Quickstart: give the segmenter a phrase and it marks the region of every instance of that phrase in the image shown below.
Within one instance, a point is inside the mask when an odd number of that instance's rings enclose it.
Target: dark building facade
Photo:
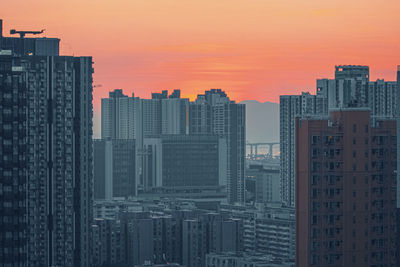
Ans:
[[[213,135],[165,135],[158,138],[144,138],[144,175],[147,188],[163,187],[173,189],[185,187],[189,189],[204,188],[216,188],[222,186],[226,186],[227,166],[227,155],[226,139]]]
[[[20,72],[12,72],[13,59],[12,55],[6,56],[0,51],[0,108],[1,112],[0,127],[1,138],[0,163],[1,170],[0,175],[0,213],[2,218],[0,221],[0,265],[9,265],[26,266],[27,252],[28,245],[27,242],[27,197],[26,193],[27,183],[27,159],[26,155],[27,149],[27,98],[26,81]]]
[[[245,105],[236,103],[230,100],[226,93],[220,89],[211,89],[203,95],[198,95],[196,102],[190,103],[189,112],[190,110],[189,123],[189,131],[191,135],[204,134],[211,134],[226,138],[227,146],[227,167],[228,171],[227,178],[227,189],[228,201],[231,203],[243,203],[245,200],[244,194],[245,190],[244,174],[245,170],[245,116]]]
[[[388,120],[377,122],[376,126],[371,126],[371,118],[369,109],[345,109],[332,112],[330,119],[297,119],[296,136],[296,197],[297,239],[296,266],[396,266],[396,158],[397,154],[396,127],[395,120]]]
[[[0,261],[1,265],[16,264],[20,266],[90,266],[90,227],[92,219],[92,75],[92,59],[88,57],[32,56],[17,56],[11,51],[1,50],[0,55],[0,80],[1,102],[0,106],[2,139],[0,183],[0,194],[6,194],[0,197],[1,215],[5,214],[0,226]]]
[[[110,199],[114,197],[127,197],[136,195],[135,166],[135,140],[129,139],[120,139],[106,140],[103,139],[99,140],[94,140],[94,199]]]
[[[92,226],[93,230],[95,266],[139,266],[144,265],[149,266],[167,264],[174,262],[187,266],[205,266],[205,257],[207,253],[212,252],[243,251],[243,221],[239,219],[232,219],[217,213],[197,209],[193,210],[181,209],[174,203],[175,209],[162,209],[155,212],[150,206],[148,211],[122,211],[118,212],[117,218],[97,218]]]
[[[203,186],[219,186],[219,161],[224,159],[219,159],[219,138],[215,136],[197,136],[175,135],[162,137],[162,156],[163,160],[162,169],[163,173],[162,182],[163,186],[167,187],[184,186],[194,187]]]

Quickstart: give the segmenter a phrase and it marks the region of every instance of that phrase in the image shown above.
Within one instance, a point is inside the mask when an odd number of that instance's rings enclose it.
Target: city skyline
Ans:
[[[400,266],[400,98],[400,29],[397,18],[400,11],[398,0],[377,1],[255,0],[184,1],[180,0],[100,0],[96,1],[74,0],[59,3],[48,0],[8,1],[0,11],[0,266],[97,267],[227,267]]]
[[[4,31],[7,36],[10,29],[39,30],[46,27],[45,37],[61,36],[61,54],[92,55],[95,63],[94,83],[103,85],[94,89],[94,103],[95,113],[99,113],[100,99],[113,89],[122,88],[129,94],[133,91],[140,97],[147,97],[154,90],[182,88],[184,97],[194,98],[201,91],[216,88],[230,91],[233,99],[240,101],[254,99],[277,102],[281,93],[294,94],[315,89],[315,78],[331,78],[333,66],[341,64],[356,64],[374,66],[371,70],[371,81],[379,78],[394,80],[394,69],[400,59],[397,55],[399,28],[393,26],[400,8],[396,1],[386,1],[383,7],[380,2],[366,3],[362,1],[323,3],[316,1],[308,1],[299,6],[286,1],[271,3],[260,1],[241,2],[221,1],[215,3],[207,0],[196,3],[185,3],[175,0],[161,2],[147,1],[117,2],[97,1],[95,6],[88,2],[74,1],[56,5],[48,0],[22,6],[12,1],[3,4],[1,15],[4,21]],[[34,18],[27,18],[23,15],[29,8],[30,12],[38,15]]]

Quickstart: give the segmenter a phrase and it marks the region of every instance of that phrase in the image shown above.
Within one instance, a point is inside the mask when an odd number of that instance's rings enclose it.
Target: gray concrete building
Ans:
[[[233,219],[225,220],[223,219],[213,222],[212,229],[212,234],[213,238],[210,240],[213,244],[211,250],[216,252],[235,251],[244,251],[243,238],[243,221],[240,219]]]
[[[327,114],[328,110],[326,97],[318,95],[312,95],[304,92],[300,95],[284,95],[280,96],[280,164],[281,196],[283,204],[289,207],[295,207],[295,147],[295,121],[296,117],[302,116],[304,117]]]
[[[253,183],[253,187],[248,190],[252,190],[251,194],[254,194],[254,201],[258,203],[281,203],[280,188],[280,171],[276,169],[268,169],[262,165],[256,164],[251,164],[246,170],[246,174],[247,178],[246,182]]]
[[[228,171],[227,186],[228,202],[233,203],[237,202],[242,203],[246,200],[244,195],[245,189],[244,177],[245,169],[245,105],[238,104],[228,98],[225,92],[220,89],[214,89],[206,91],[204,95],[199,95],[194,103],[190,103],[190,118],[189,122],[190,134],[194,135],[201,134],[213,134],[226,138],[228,155],[227,167]]]
[[[378,79],[377,81],[368,83],[368,106],[371,110],[373,122],[374,125],[377,120],[388,118],[394,118],[396,113],[397,105],[397,99],[398,91],[397,82],[386,81]]]
[[[294,162],[295,148],[294,130],[296,117],[327,116],[329,110],[340,108],[353,107],[367,107],[371,109],[371,117],[373,125],[377,121],[382,119],[393,118],[396,116],[396,110],[398,95],[398,90],[395,82],[380,80],[373,82],[370,81],[369,66],[347,65],[335,66],[335,79],[317,79],[316,84],[316,95],[312,95],[303,93],[296,96],[280,96],[280,145],[281,153],[280,157],[281,163],[281,190],[283,203],[288,206],[294,207],[295,203],[294,180],[295,160]]]
[[[121,261],[118,265],[123,266],[162,264],[173,262],[186,266],[204,266],[206,254],[212,252],[244,251],[243,220],[239,218],[232,218],[223,214],[199,209],[185,201],[179,200],[155,200],[147,200],[135,201],[131,200],[95,201],[101,206],[105,207],[110,212],[94,212],[103,218],[96,220],[93,226],[93,234],[96,241],[96,255],[105,250],[110,251],[113,240],[108,241],[110,245],[103,241],[114,230],[115,239],[123,243],[112,245],[118,248],[114,253],[120,253]],[[102,260],[115,257],[107,254],[106,258],[99,256]],[[117,226],[106,228],[107,223],[112,223]],[[100,246],[107,246],[106,250]]]
[[[295,211],[293,208],[283,207],[279,204],[275,203],[276,204],[258,204],[254,206],[244,206],[222,205],[220,209],[221,215],[243,220],[243,237],[244,251],[248,253],[262,253],[266,255],[270,255],[276,258],[287,259],[294,261],[296,248],[295,247],[296,234],[295,231],[296,226],[295,215]]]
[[[243,251],[243,230],[242,232],[243,222],[239,219],[224,219],[220,214],[214,213],[204,213],[194,218],[183,220],[182,225],[182,262],[184,265],[197,267],[205,266],[205,255],[210,252],[237,251]]]
[[[180,135],[189,134],[189,99],[183,99],[176,97],[178,98],[161,99],[161,133],[164,135],[178,134]],[[176,90],[173,92],[181,92]]]
[[[139,99],[134,97],[134,95],[131,97],[123,94],[122,89],[116,89],[113,91],[109,92],[109,97],[101,99],[101,139],[135,139],[140,137],[139,130],[141,126],[139,118],[140,114],[140,110]]]
[[[130,197],[136,195],[136,182],[135,159],[136,154],[135,145],[135,140],[125,139],[118,139],[106,140],[101,139],[97,140],[94,140],[94,199],[111,199],[114,197]]]
[[[214,188],[222,186],[226,186],[227,172],[227,151],[226,140],[217,136],[209,135],[164,135],[157,138],[144,138],[144,148],[145,156],[143,161],[144,171],[143,169],[146,191],[156,187],[175,188],[184,187],[189,188]]]
[[[160,185],[160,170],[154,169],[160,160],[154,158],[155,152],[147,150],[155,148],[155,138],[168,135],[216,135],[226,140],[226,179],[220,182],[226,185],[229,202],[244,202],[244,181],[245,131],[245,107],[230,100],[225,93],[219,89],[212,89],[203,95],[199,95],[197,100],[190,104],[188,99],[180,98],[180,90],[175,90],[169,97],[167,91],[152,94],[152,99],[142,99],[124,96],[119,89],[110,93],[110,97],[102,100],[102,138],[134,138],[136,142],[136,179],[139,183],[140,189],[146,191]],[[145,144],[144,138],[148,139]],[[153,158],[148,157],[151,153]],[[150,163],[151,159],[155,161]]]
[[[113,219],[105,219],[95,218],[92,227],[93,243],[92,247],[93,251],[93,266],[126,266],[127,253],[125,243],[126,245],[126,234],[122,226],[121,221]]]
[[[400,108],[399,104],[396,105],[396,115],[397,139],[397,153],[398,151],[397,158],[397,204],[397,208],[400,209],[400,170],[400,142]],[[399,93],[400,91],[400,65],[398,65],[397,68],[397,86]],[[396,97],[397,102],[398,103],[400,103],[400,92]],[[398,218],[400,222],[400,215],[398,215]],[[398,241],[400,242],[400,237],[399,235]]]
[[[374,81],[370,81],[369,74],[369,66],[346,65],[341,66],[335,66],[335,79],[318,79],[316,94],[327,99],[329,110],[340,108],[355,107],[370,107],[372,116],[371,118],[373,123],[378,119],[387,118],[393,118],[396,112],[397,94],[397,81],[385,81],[381,79]]]
[[[136,180],[140,188],[145,188],[148,186],[143,177],[143,158],[146,154],[143,150],[143,138],[149,138],[156,137],[162,134],[187,134],[189,130],[188,127],[188,107],[189,99],[180,99],[180,91],[176,90],[168,97],[168,92],[158,93],[153,93],[151,99],[142,99],[133,95],[130,97],[123,94],[122,89],[117,89],[109,93],[109,98],[103,98],[101,103],[101,139],[136,139],[136,153],[135,158]]]

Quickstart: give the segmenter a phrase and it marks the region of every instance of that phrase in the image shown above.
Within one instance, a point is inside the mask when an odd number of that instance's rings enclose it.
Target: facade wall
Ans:
[[[214,136],[181,136],[171,136],[162,138],[162,162],[162,186],[167,187],[186,186],[190,187],[199,186],[219,186],[219,151],[218,147],[219,143],[219,138]]]
[[[127,197],[136,195],[136,181],[135,158],[136,154],[135,145],[135,140],[129,139],[100,140],[94,140],[94,177],[95,199],[111,199],[114,197]]]
[[[28,237],[27,204],[27,194],[28,180],[26,174],[28,167],[28,163],[26,154],[28,150],[27,125],[27,90],[26,77],[22,71],[12,71],[12,62],[13,59],[11,55],[0,56],[0,150],[0,212],[1,216],[0,225],[0,265],[27,266]]]
[[[189,127],[188,123],[189,115],[189,99],[173,98],[169,99],[163,99],[161,102],[161,128],[162,126],[161,132],[163,135],[178,134],[189,134]]]
[[[22,175],[26,175],[24,180],[25,184],[17,189],[26,196],[26,213],[22,218],[14,217],[13,220],[23,222],[26,235],[20,238],[26,238],[27,252],[25,259],[28,265],[60,265],[89,266],[91,258],[89,229],[92,218],[92,169],[92,63],[91,58],[29,56],[31,57],[13,57],[13,64],[7,67],[20,71],[20,77],[14,81],[13,87],[15,92],[14,97],[18,101],[17,95],[26,97],[24,102],[26,106],[19,111],[14,107],[13,113],[19,117],[20,125],[16,124],[13,128],[26,133],[26,137],[21,139],[26,143],[26,150],[21,146],[19,152],[14,145],[13,160],[25,160],[26,172],[18,172]],[[24,91],[18,92],[19,82],[23,84]],[[16,205],[23,205],[22,202],[15,202]],[[8,108],[4,108],[7,116]],[[74,245],[77,240],[79,245]]]
[[[297,127],[297,216],[297,266],[325,266],[329,264],[344,266],[363,266],[379,264],[394,265],[396,262],[395,251],[396,221],[395,196],[396,181],[395,177],[396,163],[396,125],[394,121],[380,121],[377,127],[371,127],[370,111],[357,109],[333,112],[330,121],[326,120],[298,120]]]

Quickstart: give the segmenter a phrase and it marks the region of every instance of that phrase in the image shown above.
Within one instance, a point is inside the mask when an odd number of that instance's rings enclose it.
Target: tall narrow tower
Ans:
[[[58,55],[58,39],[56,48],[51,45],[46,48],[46,41],[41,38],[24,38],[2,37],[0,41],[0,49],[9,46],[9,50],[0,50],[0,123],[1,127],[0,174],[0,213],[2,217],[0,224],[0,265],[9,266],[91,266],[91,240],[90,227],[92,223],[92,185],[93,181],[92,136],[92,57],[67,57]],[[25,49],[34,48],[32,55],[25,55]]]

